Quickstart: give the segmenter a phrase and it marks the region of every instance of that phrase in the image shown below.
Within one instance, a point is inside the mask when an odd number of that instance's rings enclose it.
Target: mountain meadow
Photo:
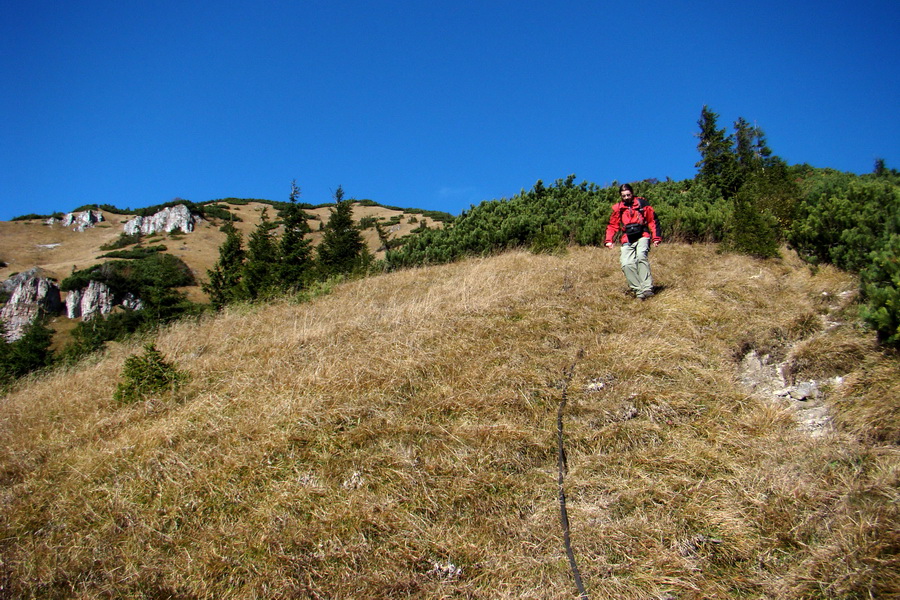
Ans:
[[[294,181],[288,202],[236,199],[184,204],[197,219],[193,230],[126,235],[121,228],[139,212],[92,205],[105,219],[80,233],[38,214],[0,223],[0,274],[4,309],[12,304],[14,278],[35,268],[64,294],[104,286],[110,297],[130,299],[97,319],[41,313],[21,338],[0,345],[0,599],[334,599],[395,598],[691,600],[710,599],[856,600],[900,597],[900,172],[877,160],[872,174],[859,175],[786,163],[770,152],[761,129],[740,118],[729,135],[706,106],[700,120],[698,174],[693,180],[633,182],[657,211],[664,243],[650,252],[656,296],[641,301],[629,294],[617,251],[604,248],[611,207],[619,198],[618,186],[576,182],[574,175],[451,216],[346,199],[340,186],[330,205],[303,205]]]
[[[562,416],[566,462],[564,488],[573,554],[587,593],[596,598],[890,598],[900,589],[898,562],[898,362],[855,317],[856,278],[828,265],[812,270],[792,254],[768,260],[718,252],[716,245],[675,243],[652,251],[658,294],[649,302],[628,299],[616,252],[584,246],[553,255],[517,251],[349,281],[310,301],[239,305],[167,326],[150,338],[162,366],[178,373],[169,384],[130,403],[114,400],[129,358],[148,355],[146,338],[114,343],[88,360],[21,382],[2,399],[0,474],[0,597],[23,598],[569,598],[577,596],[560,526],[557,416]],[[748,382],[741,364],[754,352],[794,381],[821,381],[821,398],[797,401],[767,393],[761,381]],[[811,401],[826,406],[830,418],[811,426],[800,414]]]

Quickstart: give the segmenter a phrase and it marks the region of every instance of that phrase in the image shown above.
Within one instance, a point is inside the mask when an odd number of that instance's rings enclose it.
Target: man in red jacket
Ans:
[[[643,300],[654,295],[652,278],[648,256],[651,242],[654,247],[661,242],[658,221],[652,208],[644,197],[635,197],[632,188],[629,184],[624,184],[618,189],[622,200],[613,206],[605,239],[605,245],[608,249],[613,247],[615,236],[620,233],[621,251],[620,262],[627,281],[636,298]]]

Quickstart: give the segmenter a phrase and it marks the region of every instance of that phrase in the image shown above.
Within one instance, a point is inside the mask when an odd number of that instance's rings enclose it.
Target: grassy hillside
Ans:
[[[574,552],[592,598],[891,598],[899,588],[900,371],[896,356],[879,352],[872,334],[854,324],[856,280],[825,265],[813,273],[793,258],[763,261],[717,253],[713,246],[672,244],[653,251],[653,265],[660,294],[643,304],[626,297],[617,252],[581,247],[559,256],[521,253],[398,272],[349,283],[310,303],[236,307],[194,323],[177,323],[155,338],[156,348],[189,378],[182,387],[124,406],[112,401],[126,358],[141,352],[141,344],[115,345],[90,363],[23,382],[0,401],[0,598],[573,598],[576,594],[563,546],[557,495],[556,416],[565,389],[566,489]],[[811,430],[799,417],[801,405],[742,382],[741,360],[754,350],[797,380],[819,379],[830,421]]]
[[[84,269],[108,260],[100,256],[107,253],[99,248],[116,240],[123,232],[124,223],[134,217],[130,215],[102,211],[105,221],[80,233],[61,225],[47,226],[43,219],[0,222],[0,263],[0,281],[12,274],[40,266],[49,276],[62,280],[72,272],[73,268]],[[184,260],[191,268],[198,280],[206,279],[206,271],[212,267],[218,257],[218,249],[227,236],[219,230],[222,220],[197,222],[194,233],[186,234],[177,232],[146,237],[143,241],[148,244],[162,244],[167,246],[167,252]],[[353,216],[356,221],[367,218],[380,219],[385,222],[396,221],[390,236],[399,238],[426,223],[431,227],[439,227],[440,223],[422,214],[365,203],[359,203],[354,206]],[[261,209],[267,209],[270,221],[278,218],[273,206],[258,202],[231,204],[223,202],[230,212],[239,218],[234,224],[246,240],[259,222]],[[320,239],[319,224],[328,220],[330,210],[327,206],[304,210],[313,217],[308,223],[313,231],[310,237],[315,245]],[[385,252],[377,252],[380,244],[376,230],[371,228],[364,230],[363,235],[371,251],[381,258]],[[193,300],[206,300],[198,287],[189,291]]]

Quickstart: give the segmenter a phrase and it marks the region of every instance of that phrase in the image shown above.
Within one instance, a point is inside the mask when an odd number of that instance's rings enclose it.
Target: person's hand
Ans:
[[[605,244],[605,247],[610,249],[613,248],[613,243],[609,242]]]
[[[653,247],[658,247],[660,245],[660,241],[658,240],[653,241]]]

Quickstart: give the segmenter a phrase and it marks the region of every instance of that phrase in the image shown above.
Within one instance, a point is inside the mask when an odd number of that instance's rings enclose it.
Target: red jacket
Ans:
[[[629,224],[641,224],[645,226],[641,237],[650,238],[652,242],[658,243],[660,240],[658,220],[652,208],[644,197],[635,197],[631,206],[626,205],[621,201],[613,205],[609,223],[606,233],[605,244],[612,244],[616,234],[622,232],[619,241],[623,244],[629,242],[625,233],[625,226]]]

